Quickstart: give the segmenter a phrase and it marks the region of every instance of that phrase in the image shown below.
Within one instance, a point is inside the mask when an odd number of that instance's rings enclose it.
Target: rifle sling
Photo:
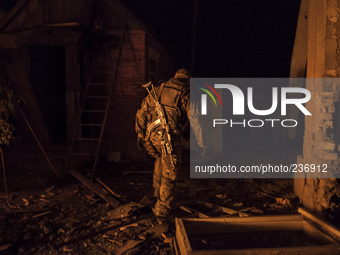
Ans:
[[[159,92],[157,96],[157,102],[159,102],[159,99],[165,84],[167,83],[165,82],[163,82],[160,87]]]

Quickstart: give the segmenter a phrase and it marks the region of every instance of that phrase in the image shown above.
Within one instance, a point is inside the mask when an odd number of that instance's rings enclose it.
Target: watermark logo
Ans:
[[[216,101],[215,99],[211,92],[204,88],[200,87],[198,88],[202,90],[205,92],[208,93],[206,94],[202,94],[201,97],[201,113],[202,115],[206,115],[207,113],[207,99],[207,94],[209,95],[213,100],[215,104],[216,107],[217,105]],[[222,101],[219,95],[215,89],[209,85],[204,83],[198,82],[196,82],[203,85],[210,89],[217,97],[222,107]]]
[[[289,104],[295,105],[304,115],[313,115],[302,105],[309,101],[311,97],[311,93],[307,89],[303,88],[291,87],[281,87],[281,114],[283,117],[287,113],[286,109]],[[235,85],[229,84],[215,84],[214,87],[218,89],[227,89],[231,92],[233,100],[233,115],[245,115],[245,98],[243,93],[241,89]],[[259,110],[254,107],[253,100],[253,88],[248,86],[247,91],[247,103],[249,111],[255,115],[262,116],[269,115],[275,112],[278,106],[278,88],[273,86],[272,90],[272,104],[270,108],[265,110]],[[207,115],[207,95],[202,93],[201,98],[201,115]],[[287,98],[288,93],[300,93],[306,96],[302,98]],[[220,101],[222,107],[222,102],[220,97],[214,88],[206,84],[201,83],[209,88],[213,91]],[[217,105],[216,101],[212,94],[207,90],[203,88],[198,88],[208,93],[213,100],[216,106]]]

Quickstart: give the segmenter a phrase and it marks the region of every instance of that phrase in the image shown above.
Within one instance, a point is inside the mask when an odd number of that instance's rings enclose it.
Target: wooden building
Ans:
[[[0,21],[0,32],[11,36],[18,48],[1,49],[13,59],[7,63],[6,71],[14,90],[28,102],[23,107],[37,136],[47,148],[63,147],[66,154],[70,148],[74,137],[87,83],[109,83],[113,84],[112,96],[107,115],[100,152],[103,156],[109,152],[118,151],[124,157],[141,161],[141,154],[136,147],[136,135],[134,131],[135,114],[146,92],[141,85],[148,80],[169,79],[174,73],[174,61],[167,51],[155,37],[151,30],[139,20],[123,5],[117,0],[20,0]],[[19,123],[17,134],[20,138],[22,143],[30,143],[35,142],[29,134],[19,127],[25,123]],[[104,103],[102,98],[98,103],[87,103],[93,108],[98,104]],[[99,86],[92,92],[87,92],[95,95],[100,90]],[[87,131],[83,129],[84,133],[92,131]],[[98,117],[89,116],[93,119]]]

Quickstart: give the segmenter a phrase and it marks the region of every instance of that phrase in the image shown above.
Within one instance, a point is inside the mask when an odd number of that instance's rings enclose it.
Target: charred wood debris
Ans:
[[[54,185],[43,189],[32,187],[26,190],[9,190],[8,203],[4,192],[0,193],[0,254],[161,254],[176,254],[175,230],[174,217],[186,218],[193,217],[201,218],[218,217],[243,217],[259,215],[274,215],[295,214],[300,203],[293,191],[293,179],[190,179],[188,167],[184,167],[177,183],[173,210],[171,214],[163,224],[159,224],[152,213],[152,175],[151,166],[139,168],[132,164],[116,165],[106,163],[98,166],[97,174],[92,183],[107,196],[118,202],[115,207],[85,185],[70,175],[63,180],[56,181]]]

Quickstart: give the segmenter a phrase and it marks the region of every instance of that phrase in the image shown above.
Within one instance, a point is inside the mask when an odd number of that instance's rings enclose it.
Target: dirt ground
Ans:
[[[182,209],[178,207],[173,210],[172,215],[167,223],[159,224],[152,215],[150,200],[144,196],[152,194],[152,164],[138,165],[131,163],[103,163],[98,166],[96,177],[111,189],[115,194],[114,198],[124,205],[115,209],[72,176],[66,176],[64,180],[57,180],[45,183],[44,187],[12,188],[10,181],[8,185],[9,195],[9,205],[6,200],[4,190],[0,194],[0,248],[1,254],[146,254],[175,254],[173,238],[175,233],[174,217],[221,217],[229,215],[225,211],[212,209],[196,202],[199,200],[252,215],[266,215],[295,214],[299,205],[299,200],[295,195],[292,187],[293,179],[215,179],[205,179],[189,180],[189,166],[184,164],[176,189],[175,202],[197,199],[189,207]],[[94,180],[95,184],[107,191],[98,181]],[[221,192],[215,192],[222,189],[228,185],[232,185]],[[141,174],[137,171],[146,171]]]

